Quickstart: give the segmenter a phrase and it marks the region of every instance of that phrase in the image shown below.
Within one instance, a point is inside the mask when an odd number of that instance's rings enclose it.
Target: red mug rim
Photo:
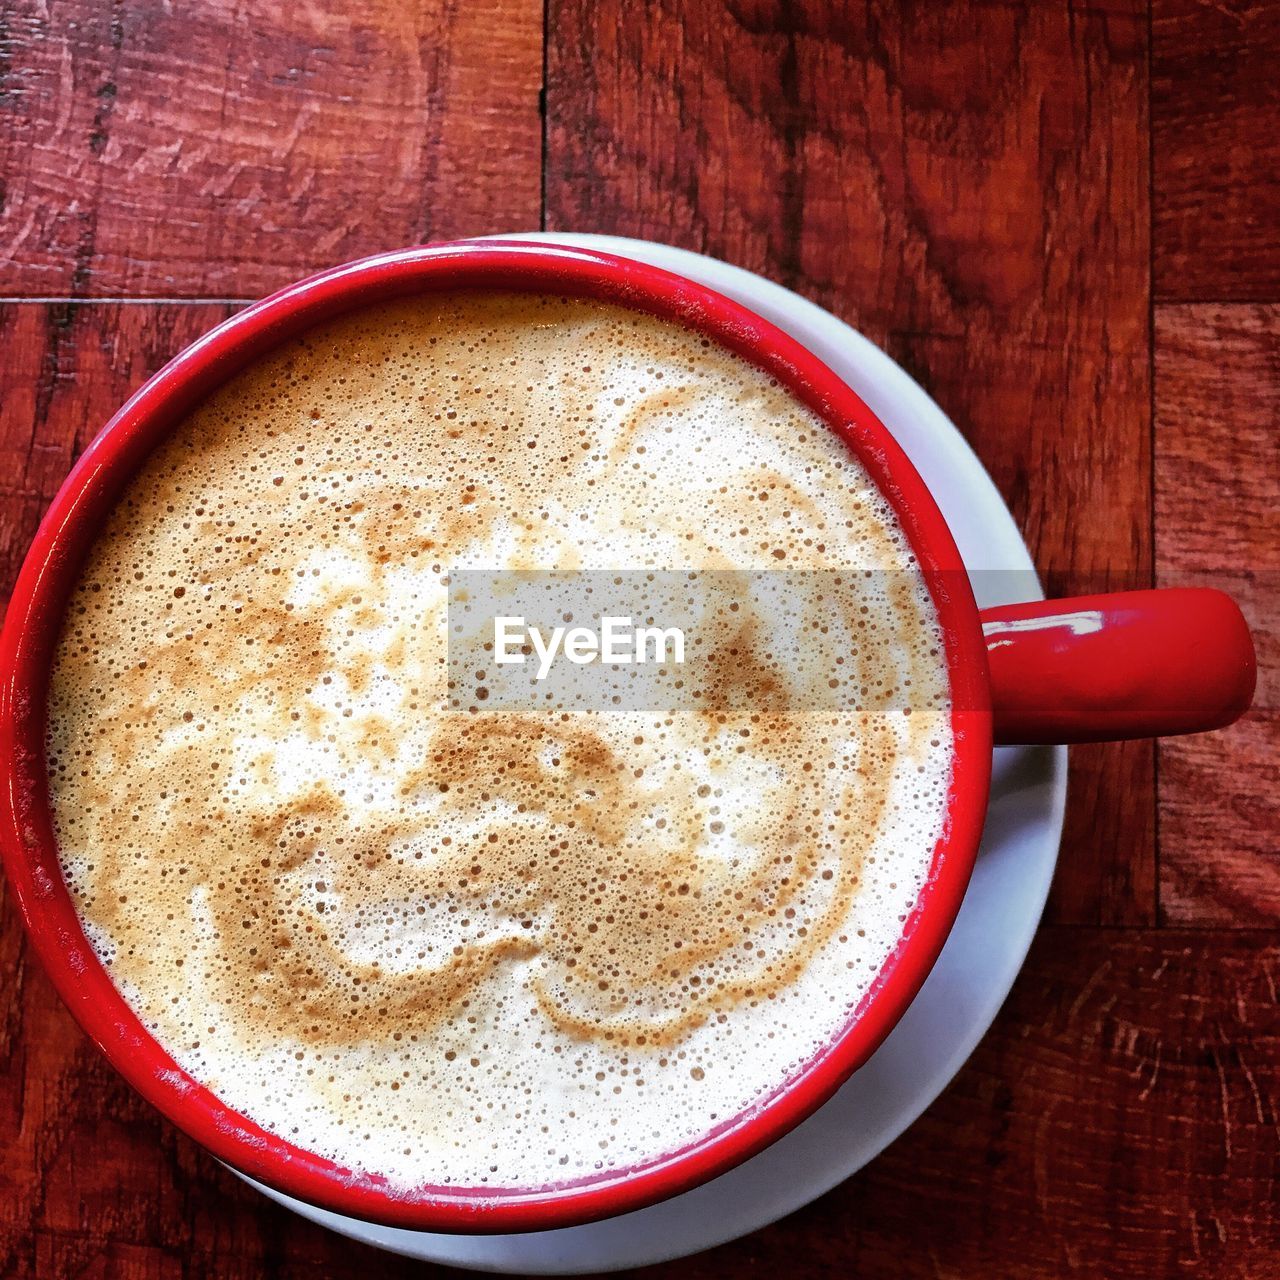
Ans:
[[[129,399],[85,450],[49,507],[23,563],[0,636],[0,850],[31,943],[70,1012],[127,1080],[180,1129],[235,1169],[281,1192],[324,1209],[396,1227],[446,1232],[511,1232],[566,1227],[644,1207],[713,1178],[769,1145],[816,1110],[881,1043],[917,994],[951,929],[973,866],[987,805],[992,746],[986,659],[976,607],[957,547],[932,496],[896,441],[855,393],[798,342],[736,302],[679,275],[612,254],[544,243],[486,240],[414,248],[352,262],[293,285],[233,316],[183,351]],[[330,317],[393,297],[447,289],[507,289],[603,299],[691,326],[772,374],[850,446],[890,501],[924,572],[942,627],[952,695],[953,760],[946,819],[924,887],[892,953],[840,1034],[770,1095],[696,1141],[642,1165],[535,1189],[424,1187],[407,1193],[375,1175],[352,1172],[289,1143],[229,1108],[176,1064],[133,1014],[84,936],[59,866],[49,810],[44,748],[48,665],[71,586],[102,519],[145,456],[199,399],[274,346]]]

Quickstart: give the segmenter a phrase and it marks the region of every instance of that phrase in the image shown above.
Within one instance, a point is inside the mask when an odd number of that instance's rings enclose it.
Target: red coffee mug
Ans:
[[[131,1084],[183,1130],[229,1165],[283,1192],[332,1211],[394,1226],[452,1232],[506,1232],[562,1227],[633,1210],[688,1189],[748,1158],[811,1114],[874,1051],[905,1011],[935,961],[957,914],[977,851],[987,804],[993,742],[1070,742],[1191,732],[1223,726],[1243,713],[1252,698],[1256,664],[1248,630],[1234,602],[1214,590],[1145,591],[977,610],[954,540],[929,492],[891,435],[849,388],[795,340],[727,298],[670,272],[603,253],[542,244],[484,241],[410,249],[342,266],[284,290],[233,317],[184,351],[134,395],[87,448],[50,506],[22,566],[0,640],[0,848],[31,943],[74,1016]],[[410,1194],[306,1152],[231,1110],[181,1068],[142,1026],[87,943],[61,875],[51,821],[45,761],[45,712],[50,658],[82,560],[116,498],[146,456],[200,399],[272,347],[339,313],[407,294],[455,289],[520,290],[600,299],[657,315],[696,329],[765,370],[825,421],[854,451],[892,504],[929,584],[943,632],[953,703],[953,761],[947,819],[926,884],[894,950],[841,1034],[770,1096],[685,1147],[643,1165],[538,1188],[424,1187]]]

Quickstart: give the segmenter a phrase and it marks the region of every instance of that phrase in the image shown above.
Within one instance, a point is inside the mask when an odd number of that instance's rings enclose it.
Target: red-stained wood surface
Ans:
[[[153,0],[6,1],[0,162],[5,188],[0,240],[0,294],[254,298],[324,266],[378,250],[425,241],[538,225],[542,0],[365,0],[358,4],[216,0],[177,5]]]
[[[1280,458],[1280,305],[1196,305],[1159,307],[1156,317],[1156,501],[1158,572],[1161,585],[1213,585],[1232,592],[1251,622],[1261,667],[1254,712],[1222,734],[1160,743],[1161,916],[1168,923],[1272,927],[1280,916],[1280,859],[1276,853],[1280,822]]]
[[[1280,258],[1276,251],[1280,212],[1280,79],[1280,6],[1265,0],[1154,0],[1152,18],[1152,108],[1155,239],[1154,273],[1157,297],[1162,301],[1274,301],[1280,294]]]
[[[6,595],[38,516],[76,454],[134,385],[243,299],[346,257],[419,239],[537,226],[649,236],[737,261],[816,299],[884,344],[944,406],[991,469],[1053,591],[1211,580],[1237,592],[1260,633],[1261,710],[1222,736],[1074,750],[1067,836],[1047,924],[996,1026],[944,1095],[883,1157],[813,1206],[736,1244],[647,1273],[666,1278],[779,1273],[804,1277],[1272,1277],[1280,1273],[1277,1142],[1278,723],[1275,711],[1280,289],[1274,210],[1274,9],[1257,4],[865,3],[570,0],[346,4],[172,6],[157,0],[0,0],[0,295],[0,583]],[[0,927],[0,1272],[2,1277],[405,1277],[436,1272],[344,1241],[262,1200],[136,1098],[75,1027],[30,957],[6,894]]]

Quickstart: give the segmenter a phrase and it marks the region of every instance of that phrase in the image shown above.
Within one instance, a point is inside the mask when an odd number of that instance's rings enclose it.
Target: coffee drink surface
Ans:
[[[949,692],[933,605],[892,512],[843,443],[765,374],[688,329],[612,306],[540,296],[454,294],[382,304],[327,323],[260,360],[200,405],[143,467],[101,532],[68,609],[49,695],[49,776],[62,865],[87,934],[131,1006],[173,1057],[229,1105],[295,1144],[400,1185],[540,1186],[640,1164],[698,1138],[764,1099],[841,1032],[900,937],[943,827],[951,765]],[[446,687],[446,583],[450,570],[491,568],[883,570],[831,607],[831,626],[848,626],[859,700],[850,708],[804,704],[769,674],[767,637],[742,632],[708,699],[662,714],[627,708],[573,715],[459,704]]]

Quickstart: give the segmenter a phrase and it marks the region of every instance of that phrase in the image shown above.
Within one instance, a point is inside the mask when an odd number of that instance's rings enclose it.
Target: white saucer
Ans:
[[[941,957],[907,1014],[871,1060],[815,1115],[765,1152],[708,1184],[651,1208],[585,1226],[538,1233],[491,1236],[443,1235],[382,1227],[323,1211],[253,1183],[281,1205],[346,1236],[414,1258],[477,1270],[523,1274],[569,1274],[634,1268],[694,1253],[752,1232],[806,1205],[860,1169],[906,1129],[944,1089],[986,1032],[1025,958],[1049,888],[1060,840],[1066,791],[1066,748],[997,749],[989,814],[977,866],[963,907]],[[738,300],[796,337],[849,383],[892,431],[932,490],[955,536],[982,606],[1042,597],[1030,557],[996,488],[957,429],[911,377],[878,348],[827,312],[776,284],[717,260],[653,243],[606,236],[556,234],[518,236],[610,251],[679,272]]]

